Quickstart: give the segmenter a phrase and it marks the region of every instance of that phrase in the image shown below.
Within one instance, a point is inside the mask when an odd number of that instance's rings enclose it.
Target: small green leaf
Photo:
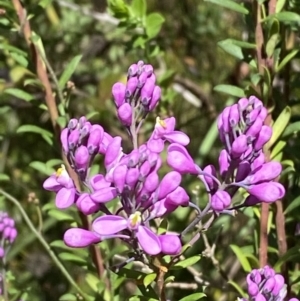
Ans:
[[[144,286],[147,287],[156,279],[157,275],[156,273],[152,273],[148,274],[148,275],[144,277],[143,282]]]
[[[226,40],[225,40],[218,42],[218,46],[224,50],[224,51],[233,56],[241,60],[245,57],[244,56],[241,47],[236,45],[237,44],[232,43],[232,40],[228,39]]]
[[[229,280],[228,283],[229,284],[233,286],[236,290],[240,296],[245,297],[246,295],[245,293],[239,285],[235,282],[231,280]]]
[[[281,265],[285,263],[287,261],[292,262],[294,259],[297,263],[298,262],[300,261],[300,247],[298,246],[296,246],[289,249],[288,250],[276,263],[274,266],[274,270],[278,271],[280,269]]]
[[[65,128],[67,124],[67,118],[63,116],[59,116],[56,120],[57,124],[62,128]]]
[[[75,71],[82,57],[82,55],[78,55],[74,57],[63,72],[59,80],[59,86],[62,90],[64,88],[66,84],[70,79],[72,75]]]
[[[131,8],[135,16],[139,18],[143,18],[146,14],[147,7],[146,0],[133,0],[131,6]]]
[[[86,258],[82,258],[82,257],[71,253],[65,252],[60,252],[58,255],[61,260],[66,261],[76,262],[80,264],[87,264]]]
[[[274,14],[271,15],[262,20],[263,22],[268,21],[275,18],[276,19],[281,22],[286,23],[296,22],[299,23],[300,21],[300,15],[294,12],[286,11],[282,11],[284,12],[281,12]]]
[[[10,55],[14,60],[22,66],[26,68],[28,65],[28,61],[24,56],[17,53],[11,52]]]
[[[277,13],[282,12],[280,11],[284,8],[286,1],[287,0],[277,0],[276,4],[276,8],[275,12]]]
[[[287,207],[284,212],[285,215],[289,213],[300,206],[300,196],[299,196],[295,198]]]
[[[34,161],[32,162],[28,165],[41,173],[46,175],[49,176],[55,172],[55,170],[54,169],[43,162],[38,161]]]
[[[205,297],[207,296],[203,293],[196,293],[189,295],[179,300],[180,301],[197,301],[203,298],[204,297]]]
[[[93,112],[91,112],[85,115],[86,119],[89,120],[98,115],[99,115],[99,112],[95,111]]]
[[[98,292],[99,290],[98,285],[99,287],[99,281],[100,281],[102,280],[98,280],[100,279],[94,275],[90,273],[88,273],[85,277],[85,279],[88,284],[94,292]]]
[[[151,39],[155,37],[160,31],[163,23],[164,23],[165,19],[164,18],[161,14],[157,13],[150,13],[146,18],[146,33],[149,39]]]
[[[75,301],[77,300],[77,296],[73,294],[68,293],[63,295],[59,298],[59,301]]]
[[[282,135],[282,138],[285,138],[300,131],[300,121],[298,121],[293,123],[292,123],[287,126],[284,131]]]
[[[291,108],[288,106],[286,106],[280,114],[276,120],[272,127],[273,131],[273,132],[272,136],[267,145],[270,149],[279,138],[280,137],[287,126],[290,120],[292,112],[291,113]]]
[[[244,253],[241,248],[235,245],[230,245],[231,248],[233,252],[234,252],[243,268],[245,272],[249,272],[251,271],[251,267]]]
[[[268,41],[266,47],[266,52],[268,56],[269,57],[273,56],[274,51],[277,44],[279,40],[279,35],[280,34],[276,33],[272,35]]]
[[[10,177],[7,175],[3,173],[0,173],[0,181],[10,181]]]
[[[276,71],[277,73],[282,70],[284,66],[296,56],[299,51],[298,49],[295,49],[293,50],[287,55],[285,57],[279,64],[276,68]]]
[[[21,99],[28,102],[34,99],[34,97],[28,93],[20,89],[14,88],[10,88],[5,90],[4,89],[4,93],[8,94]]]
[[[27,132],[36,133],[38,134],[47,136],[51,138],[53,137],[53,135],[52,133],[37,126],[33,125],[22,125],[17,129],[17,133],[22,133]]]
[[[275,146],[272,150],[271,153],[270,158],[273,159],[283,150],[287,143],[286,141],[281,140],[277,142]]]
[[[74,219],[74,217],[67,213],[63,211],[56,209],[52,209],[50,210],[49,210],[47,214],[52,217],[59,221],[73,221]]]
[[[109,9],[112,15],[118,18],[127,18],[129,15],[129,10],[124,0],[109,0],[108,3]]]
[[[186,268],[195,264],[201,259],[201,257],[200,255],[196,255],[191,257],[178,262],[169,269],[174,270]]]
[[[245,7],[239,4],[234,1],[226,0],[205,0],[205,2],[210,2],[218,5],[232,10],[243,14],[248,14],[249,12]]]
[[[238,87],[231,85],[216,85],[213,90],[219,92],[225,93],[233,96],[240,97],[244,97],[246,96],[244,90]]]

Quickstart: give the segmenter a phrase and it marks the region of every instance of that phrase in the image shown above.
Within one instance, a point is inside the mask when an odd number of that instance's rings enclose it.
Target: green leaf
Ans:
[[[281,138],[285,138],[300,131],[300,121],[299,121],[292,123],[287,126],[282,134]]]
[[[148,275],[144,277],[143,282],[144,286],[147,287],[156,279],[157,275],[156,273],[152,273],[148,274]]]
[[[53,137],[53,135],[52,133],[37,126],[33,125],[22,125],[17,129],[17,133],[22,133],[27,132],[36,133],[38,134],[47,136],[51,138]]]
[[[82,57],[82,55],[78,55],[74,57],[63,72],[60,78],[59,79],[59,85],[60,89],[63,89],[68,81],[69,81],[72,75],[75,71]]]
[[[280,269],[281,265],[285,263],[286,261],[290,261],[290,262],[296,259],[296,262],[299,262],[300,260],[300,248],[299,246],[295,246],[295,247],[290,248],[276,263],[274,266],[274,270],[278,271]]]
[[[286,1],[287,0],[277,0],[276,7],[276,8],[275,12],[277,13],[282,12],[280,11],[284,8]]]
[[[7,175],[3,173],[0,173],[0,181],[10,181],[10,177]]]
[[[275,18],[276,19],[281,22],[286,23],[296,22],[299,23],[300,21],[300,15],[294,12],[286,11],[282,11],[284,12],[281,12],[274,14],[271,15],[262,20],[263,22],[268,21]]]
[[[229,284],[233,286],[236,290],[240,296],[245,297],[246,295],[245,293],[239,285],[235,282],[231,280],[229,280],[228,283]]]
[[[287,55],[285,57],[279,64],[276,68],[275,67],[277,73],[282,70],[285,65],[296,56],[299,51],[298,49],[295,49],[293,50]]]
[[[244,97],[246,96],[244,90],[238,87],[231,85],[216,85],[213,90],[219,92],[225,93],[233,96],[240,97]]]
[[[28,165],[41,173],[46,175],[49,176],[55,172],[55,170],[54,169],[43,162],[38,161],[34,161],[32,162]]]
[[[281,140],[277,142],[275,146],[272,150],[271,153],[270,158],[273,159],[283,150],[287,143],[286,141]]]
[[[235,245],[230,245],[231,248],[233,252],[234,252],[243,268],[245,272],[249,272],[251,271],[251,267],[244,253],[241,248]]]
[[[71,253],[65,252],[60,252],[58,255],[61,260],[66,261],[76,262],[80,264],[85,264],[83,265],[87,264],[86,258],[82,258],[82,257]]]
[[[270,149],[279,138],[280,137],[287,126],[290,120],[292,112],[291,113],[291,108],[288,106],[286,106],[280,114],[276,120],[272,127],[273,131],[273,132],[272,136],[267,145],[269,149]]]
[[[99,112],[95,111],[93,112],[91,112],[85,115],[86,119],[89,120],[98,115],[99,115]]]
[[[28,102],[34,99],[34,97],[28,93],[20,89],[14,88],[10,88],[5,90],[4,89],[4,93],[8,94],[21,99]]]
[[[296,208],[300,206],[300,196],[299,196],[295,198],[287,207],[284,212],[285,215],[289,213],[295,209]]]
[[[159,226],[157,233],[157,234],[161,235],[159,234],[163,234],[167,232],[168,228],[168,223],[167,219],[163,219]]]
[[[276,33],[272,35],[268,41],[266,45],[266,52],[268,56],[269,57],[273,56],[274,51],[277,44],[279,40],[279,35],[280,34]]]
[[[164,23],[165,19],[164,18],[161,14],[157,13],[150,13],[146,18],[146,33],[149,39],[151,39],[155,37],[160,31],[163,23]]]
[[[204,297],[205,297],[207,296],[203,293],[196,293],[189,295],[179,300],[180,301],[197,301],[203,298]]]
[[[210,2],[218,5],[232,10],[243,14],[248,14],[249,12],[245,7],[239,4],[234,1],[226,0],[205,0],[205,2]]]
[[[146,14],[147,7],[146,0],[133,0],[131,6],[131,8],[135,16],[139,18],[143,18]]]
[[[68,293],[63,295],[59,298],[59,301],[75,301],[77,300],[77,296],[73,294]]]
[[[178,262],[169,269],[174,270],[186,268],[195,264],[201,259],[201,257],[200,255],[196,255],[191,257]]]
[[[231,42],[233,41],[229,39],[226,40],[224,40],[217,43],[219,47],[223,49],[224,51],[233,56],[241,60],[245,57],[244,56],[241,47]]]
[[[74,217],[70,215],[70,214],[60,210],[56,209],[52,209],[50,210],[49,210],[47,214],[52,217],[59,221],[74,221]]]
[[[99,291],[98,284],[99,286],[99,281],[100,281],[102,280],[98,280],[100,279],[94,275],[90,273],[88,273],[85,277],[85,279],[87,283],[91,288],[94,292],[98,292]]]
[[[127,18],[129,15],[129,10],[124,0],[109,0],[108,3],[109,9],[112,15],[118,18]]]
[[[26,68],[28,65],[28,61],[24,56],[17,53],[11,52],[10,55],[14,60],[22,66]]]

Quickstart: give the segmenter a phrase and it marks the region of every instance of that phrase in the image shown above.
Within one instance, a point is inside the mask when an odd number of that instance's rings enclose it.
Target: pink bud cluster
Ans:
[[[120,82],[115,83],[112,88],[112,93],[117,110],[117,116],[122,125],[128,127],[137,122],[142,118],[145,118],[148,113],[154,110],[161,96],[161,91],[160,87],[156,85],[156,77],[153,71],[152,65],[146,64],[142,61],[139,62],[130,66],[128,72],[127,81],[126,85]],[[133,113],[137,112],[137,114]]]
[[[15,226],[15,221],[11,218],[10,218],[6,212],[1,211],[0,214],[0,233],[1,237],[0,252],[0,258],[4,258],[8,250],[15,240],[17,236],[17,230]]]
[[[252,270],[247,276],[247,280],[246,278],[249,299],[243,298],[238,300],[243,301],[253,301],[251,300],[260,301],[281,301],[285,300],[287,293],[286,286],[284,278],[281,274],[277,274],[271,267],[265,266],[264,268]],[[293,298],[288,301],[299,301],[297,298]]]

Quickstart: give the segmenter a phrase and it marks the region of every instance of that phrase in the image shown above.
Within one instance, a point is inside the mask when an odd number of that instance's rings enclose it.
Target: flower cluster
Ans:
[[[7,213],[1,211],[0,214],[0,231],[1,237],[0,254],[0,258],[4,258],[12,244],[15,240],[17,236],[17,230],[15,227],[15,223],[13,219],[9,217]]]
[[[284,301],[287,293],[286,286],[284,278],[281,274],[277,274],[271,267],[265,266],[264,268],[258,269],[254,269],[248,274],[246,279],[249,299],[243,298],[238,301],[253,301],[251,300],[260,301]],[[288,301],[299,301],[297,298],[293,298]]]
[[[176,130],[176,121],[174,117],[163,119],[157,117],[155,126],[148,140],[139,145],[138,136],[144,120],[149,112],[153,111],[160,99],[161,89],[157,86],[152,66],[139,62],[130,66],[126,84],[118,83],[113,85],[112,92],[119,120],[125,127],[132,141],[133,149],[126,154],[122,148],[122,138],[118,136],[113,137],[99,125],[90,123],[85,117],[70,120],[68,126],[61,132],[61,141],[63,149],[72,169],[76,172],[85,190],[81,193],[63,165],[44,182],[44,189],[56,192],[56,207],[63,209],[75,204],[82,213],[88,215],[102,212],[92,223],[92,230],[74,228],[67,230],[64,236],[65,243],[72,247],[83,247],[100,242],[105,239],[118,238],[126,242],[138,254],[142,252],[150,255],[165,254],[174,255],[179,253],[182,247],[181,235],[170,232],[158,234],[155,229],[153,221],[165,217],[181,206],[194,208],[198,213],[198,218],[206,214],[229,212],[232,198],[239,188],[245,189],[249,194],[242,206],[254,205],[259,202],[272,202],[284,196],[284,189],[282,185],[273,181],[281,173],[281,165],[276,162],[265,162],[262,148],[271,137],[272,129],[264,124],[267,113],[261,101],[254,97],[240,99],[238,104],[225,108],[217,121],[221,139],[225,147],[221,152],[219,158],[219,171],[211,164],[202,169],[196,165],[186,148],[190,141],[189,137],[183,132]],[[199,178],[204,184],[209,195],[209,202],[203,210],[190,200],[189,193],[180,185],[184,174],[190,174]],[[90,168],[97,155],[103,156],[105,172],[90,176]],[[166,149],[166,162],[171,170],[161,177],[161,168],[164,163],[162,154]],[[115,212],[109,211],[107,203],[117,198],[119,202]],[[188,226],[182,233],[187,232]]]

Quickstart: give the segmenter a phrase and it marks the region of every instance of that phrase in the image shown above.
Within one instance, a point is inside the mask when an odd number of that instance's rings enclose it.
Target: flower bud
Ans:
[[[122,150],[121,146],[122,138],[118,136],[117,136],[113,138],[113,140],[109,143],[105,156],[104,163],[106,168],[109,168],[112,163],[116,160],[117,160],[120,155]]]
[[[68,142],[68,138],[69,132],[68,128],[64,128],[66,129],[63,129],[60,135],[60,140],[62,145],[63,151],[66,155],[69,151]]]
[[[113,187],[105,187],[107,188],[103,188],[91,194],[90,196],[93,201],[97,203],[105,203],[110,201],[117,197],[117,189]]]
[[[80,133],[78,129],[76,129],[72,131],[71,132],[68,138],[68,146],[70,150],[74,150],[76,147],[78,143],[79,139]]]
[[[140,174],[139,179],[140,181],[144,181],[147,175],[150,173],[151,167],[150,163],[147,161],[146,161],[141,165],[140,170]]]
[[[125,96],[126,86],[122,83],[118,82],[114,84],[112,88],[112,93],[116,107],[119,108],[125,101]]]
[[[147,190],[150,193],[154,192],[157,188],[159,184],[159,177],[156,171],[150,173],[146,179],[144,183],[143,188]]]
[[[125,183],[131,188],[129,189],[134,189],[135,186],[138,181],[140,174],[139,169],[137,168],[130,168],[127,173]]]
[[[229,118],[229,124],[232,128],[236,126],[237,126],[238,123],[240,118],[238,106],[239,105],[235,104],[230,107]]]
[[[245,111],[249,104],[249,100],[246,98],[241,98],[241,100],[240,98],[238,102],[239,110],[241,111]]]
[[[68,129],[70,130],[74,130],[77,126],[78,124],[78,120],[74,118],[72,119],[70,119],[68,123]]]
[[[113,179],[114,185],[117,189],[118,193],[122,193],[124,188],[125,182],[126,177],[128,169],[126,165],[120,165],[116,167],[113,172]]]
[[[84,229],[76,228],[71,228],[66,231],[63,238],[66,245],[70,247],[77,248],[83,248],[95,243],[99,243],[101,241],[101,237],[95,233]]]
[[[203,175],[203,177],[208,185],[210,190],[216,190],[218,187],[218,185],[213,178],[207,175]],[[213,176],[216,177],[217,177],[216,172],[214,165],[209,164],[211,165],[207,165],[203,170],[203,172]]]
[[[134,95],[135,92],[137,88],[138,82],[138,78],[136,77],[131,77],[127,82],[126,86],[126,90],[125,94],[126,98],[129,98]]]
[[[247,136],[245,135],[240,135],[233,141],[231,150],[230,154],[231,154],[233,158],[238,158],[246,151],[248,147],[247,140]]]
[[[106,187],[110,187],[111,185],[111,183],[105,180],[105,177],[101,174],[96,174],[90,178],[90,184],[94,191],[99,190]]]
[[[173,143],[169,145],[167,152],[168,153],[167,157],[167,161],[168,165],[174,169],[174,170],[179,172],[182,174],[186,174],[188,173],[193,174],[197,174],[199,173],[199,169],[196,165],[184,146],[181,145],[176,143]]]
[[[221,177],[225,177],[230,165],[229,158],[229,156],[226,150],[224,149],[220,152],[219,159],[219,165]]]
[[[222,118],[223,130],[227,133],[229,133],[231,129],[230,127],[229,120],[229,116],[231,107],[229,105],[227,108],[226,106],[221,114]]]
[[[262,149],[262,148],[270,139],[272,135],[272,128],[268,126],[264,125],[263,125],[258,135],[257,139],[254,144],[254,149],[258,151],[258,150]]]
[[[242,181],[248,176],[251,171],[250,163],[247,161],[242,161],[239,165],[238,167],[235,181],[238,182]]]
[[[91,129],[89,137],[87,143],[87,147],[90,155],[96,154],[98,152],[99,148],[99,146],[103,138],[104,132],[103,128],[99,125],[93,125]]]
[[[214,194],[212,195],[211,200],[211,206],[214,211],[220,212],[229,207],[231,203],[231,198],[229,194],[225,191],[223,190],[219,190]]]
[[[132,122],[132,109],[129,103],[124,103],[118,108],[117,112],[118,118],[123,125],[126,126],[131,126]]]
[[[153,76],[153,70],[154,72],[153,66],[149,64],[145,64],[143,67],[143,71],[147,73],[147,74],[149,78],[152,74]]]
[[[251,126],[250,125],[246,131],[246,134],[247,136],[256,137],[261,130],[263,125],[263,121],[259,118],[257,118]]]
[[[166,202],[172,205],[175,205],[176,207],[181,206],[185,207],[189,205],[189,201],[190,199],[185,189],[180,186],[177,187],[177,188],[167,195],[166,200]]]
[[[146,83],[145,84],[141,90],[141,101],[144,106],[148,106],[152,97],[153,92],[155,87],[155,76],[153,75],[154,78],[151,77],[147,79]]]
[[[270,182],[268,183],[263,183],[255,185],[250,186],[247,190],[250,194],[254,196],[263,202],[270,203],[274,202],[282,198],[285,194],[285,189],[282,184],[275,182]]]
[[[133,64],[129,67],[128,72],[128,77],[132,77],[137,75],[139,68],[140,67],[136,64]]]
[[[82,145],[83,146],[80,146],[76,149],[74,159],[77,170],[78,169],[86,170],[88,166],[89,162],[90,155],[89,154],[87,147]]]
[[[256,184],[262,182],[274,180],[275,178],[279,176],[282,170],[282,166],[279,162],[271,161],[262,165],[252,172],[252,174],[247,177],[244,182],[247,184]]]
[[[161,88],[159,86],[155,86],[154,91],[153,89],[152,97],[149,104],[149,111],[153,111],[155,108],[161,96]]]
[[[146,81],[148,77],[148,73],[144,71],[140,74],[140,75],[138,79],[138,83],[137,87],[140,89],[143,87],[146,82]]]

